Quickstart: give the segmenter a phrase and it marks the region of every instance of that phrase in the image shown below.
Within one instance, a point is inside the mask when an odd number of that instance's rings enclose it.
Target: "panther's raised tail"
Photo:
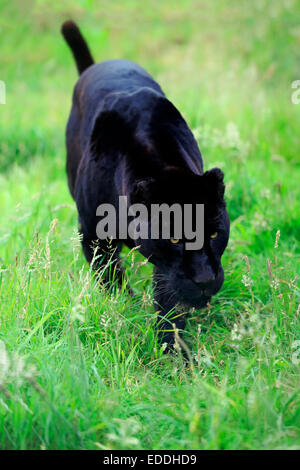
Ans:
[[[73,21],[69,20],[69,21],[64,22],[61,28],[61,31],[66,41],[70,47],[72,51],[76,64],[79,74],[80,74],[91,65],[94,64],[94,61],[91,54],[87,44],[80,31],[77,25]]]

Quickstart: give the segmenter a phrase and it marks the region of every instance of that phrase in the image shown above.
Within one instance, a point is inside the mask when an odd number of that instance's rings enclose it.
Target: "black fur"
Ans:
[[[86,45],[76,25],[71,24],[77,41],[70,40],[70,27],[63,27],[64,34],[71,46],[80,73],[88,66],[79,79],[75,87],[71,112],[67,128],[67,169],[69,188],[76,202],[83,236],[82,247],[89,263],[93,257],[93,243],[97,243],[103,255],[108,252],[107,242],[97,240],[96,231],[97,222],[96,209],[101,203],[110,203],[118,207],[118,196],[127,195],[130,203],[141,202],[146,204],[159,203],[205,203],[205,240],[203,248],[198,251],[185,251],[183,243],[171,244],[169,240],[112,240],[118,280],[123,281],[123,272],[118,255],[123,242],[129,246],[140,245],[140,252],[154,264],[154,283],[155,305],[162,318],[177,305],[203,307],[221,287],[224,279],[221,258],[227,244],[229,235],[229,218],[225,207],[223,175],[221,170],[216,168],[204,173],[201,154],[193,135],[180,113],[166,97],[160,87],[147,72],[135,63],[125,60],[110,60],[94,65]],[[179,316],[173,321],[180,329],[184,327],[184,316]],[[163,338],[172,345],[174,337],[173,333],[164,333]],[[162,330],[170,329],[170,324],[163,320],[158,327]],[[213,232],[218,232],[218,237],[211,239]]]

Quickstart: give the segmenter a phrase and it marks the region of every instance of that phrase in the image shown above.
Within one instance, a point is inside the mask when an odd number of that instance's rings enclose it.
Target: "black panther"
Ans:
[[[172,326],[166,318],[168,313],[177,305],[201,308],[220,290],[224,280],[224,273],[221,263],[221,257],[228,243],[230,223],[224,199],[225,184],[223,172],[217,168],[204,172],[201,153],[193,135],[180,113],[166,97],[159,85],[142,67],[128,60],[109,60],[95,64],[85,41],[75,23],[67,20],[62,27],[62,33],[73,53],[80,77],[75,86],[72,107],[66,130],[68,186],[77,206],[83,251],[88,262],[92,262],[95,243],[102,254],[110,253],[113,246],[113,259],[117,280],[121,282],[125,276],[118,256],[123,242],[129,247],[139,246],[139,251],[154,264],[154,293],[155,307],[159,314],[160,337],[172,347],[175,341]],[[182,239],[133,240],[129,239],[97,240],[96,229],[98,218],[95,211],[101,203],[109,203],[118,208],[118,199],[122,195],[128,196],[129,204],[139,202],[149,205],[154,203],[204,204],[204,245],[199,251],[185,250]],[[178,329],[184,328],[185,315],[176,315],[173,321]],[[97,268],[107,258],[103,256],[98,258]]]

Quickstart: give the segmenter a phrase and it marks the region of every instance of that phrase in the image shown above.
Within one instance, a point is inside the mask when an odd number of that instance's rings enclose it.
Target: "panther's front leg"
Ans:
[[[180,330],[184,329],[186,319],[184,314],[175,308],[177,304],[177,300],[175,292],[169,287],[168,280],[164,273],[154,266],[153,280],[154,298],[154,305],[158,314],[157,321],[158,334],[161,343],[167,343],[168,345],[166,352],[172,350],[175,342],[175,337],[174,324],[176,329]]]

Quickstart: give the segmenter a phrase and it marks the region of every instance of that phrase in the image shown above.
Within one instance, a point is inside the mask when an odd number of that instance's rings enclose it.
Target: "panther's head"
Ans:
[[[140,246],[140,252],[150,260],[156,267],[165,283],[165,287],[180,303],[196,307],[203,307],[210,300],[211,296],[217,293],[223,284],[224,272],[221,263],[221,258],[228,242],[230,223],[224,200],[225,186],[223,180],[224,174],[220,169],[215,168],[200,175],[196,175],[186,170],[169,167],[154,177],[139,181],[134,185],[131,195],[131,203],[143,203],[150,211],[154,204],[180,205],[184,215],[186,204],[193,208],[191,214],[193,227],[196,228],[196,204],[204,204],[204,211],[203,246],[196,249],[188,247],[185,235],[185,225],[182,230],[182,236],[176,238],[172,235],[174,228],[174,220],[170,220],[170,235],[168,239],[163,238],[161,230],[158,239],[137,239],[135,244]],[[149,218],[147,222],[149,235],[151,232],[151,225],[153,221]]]

